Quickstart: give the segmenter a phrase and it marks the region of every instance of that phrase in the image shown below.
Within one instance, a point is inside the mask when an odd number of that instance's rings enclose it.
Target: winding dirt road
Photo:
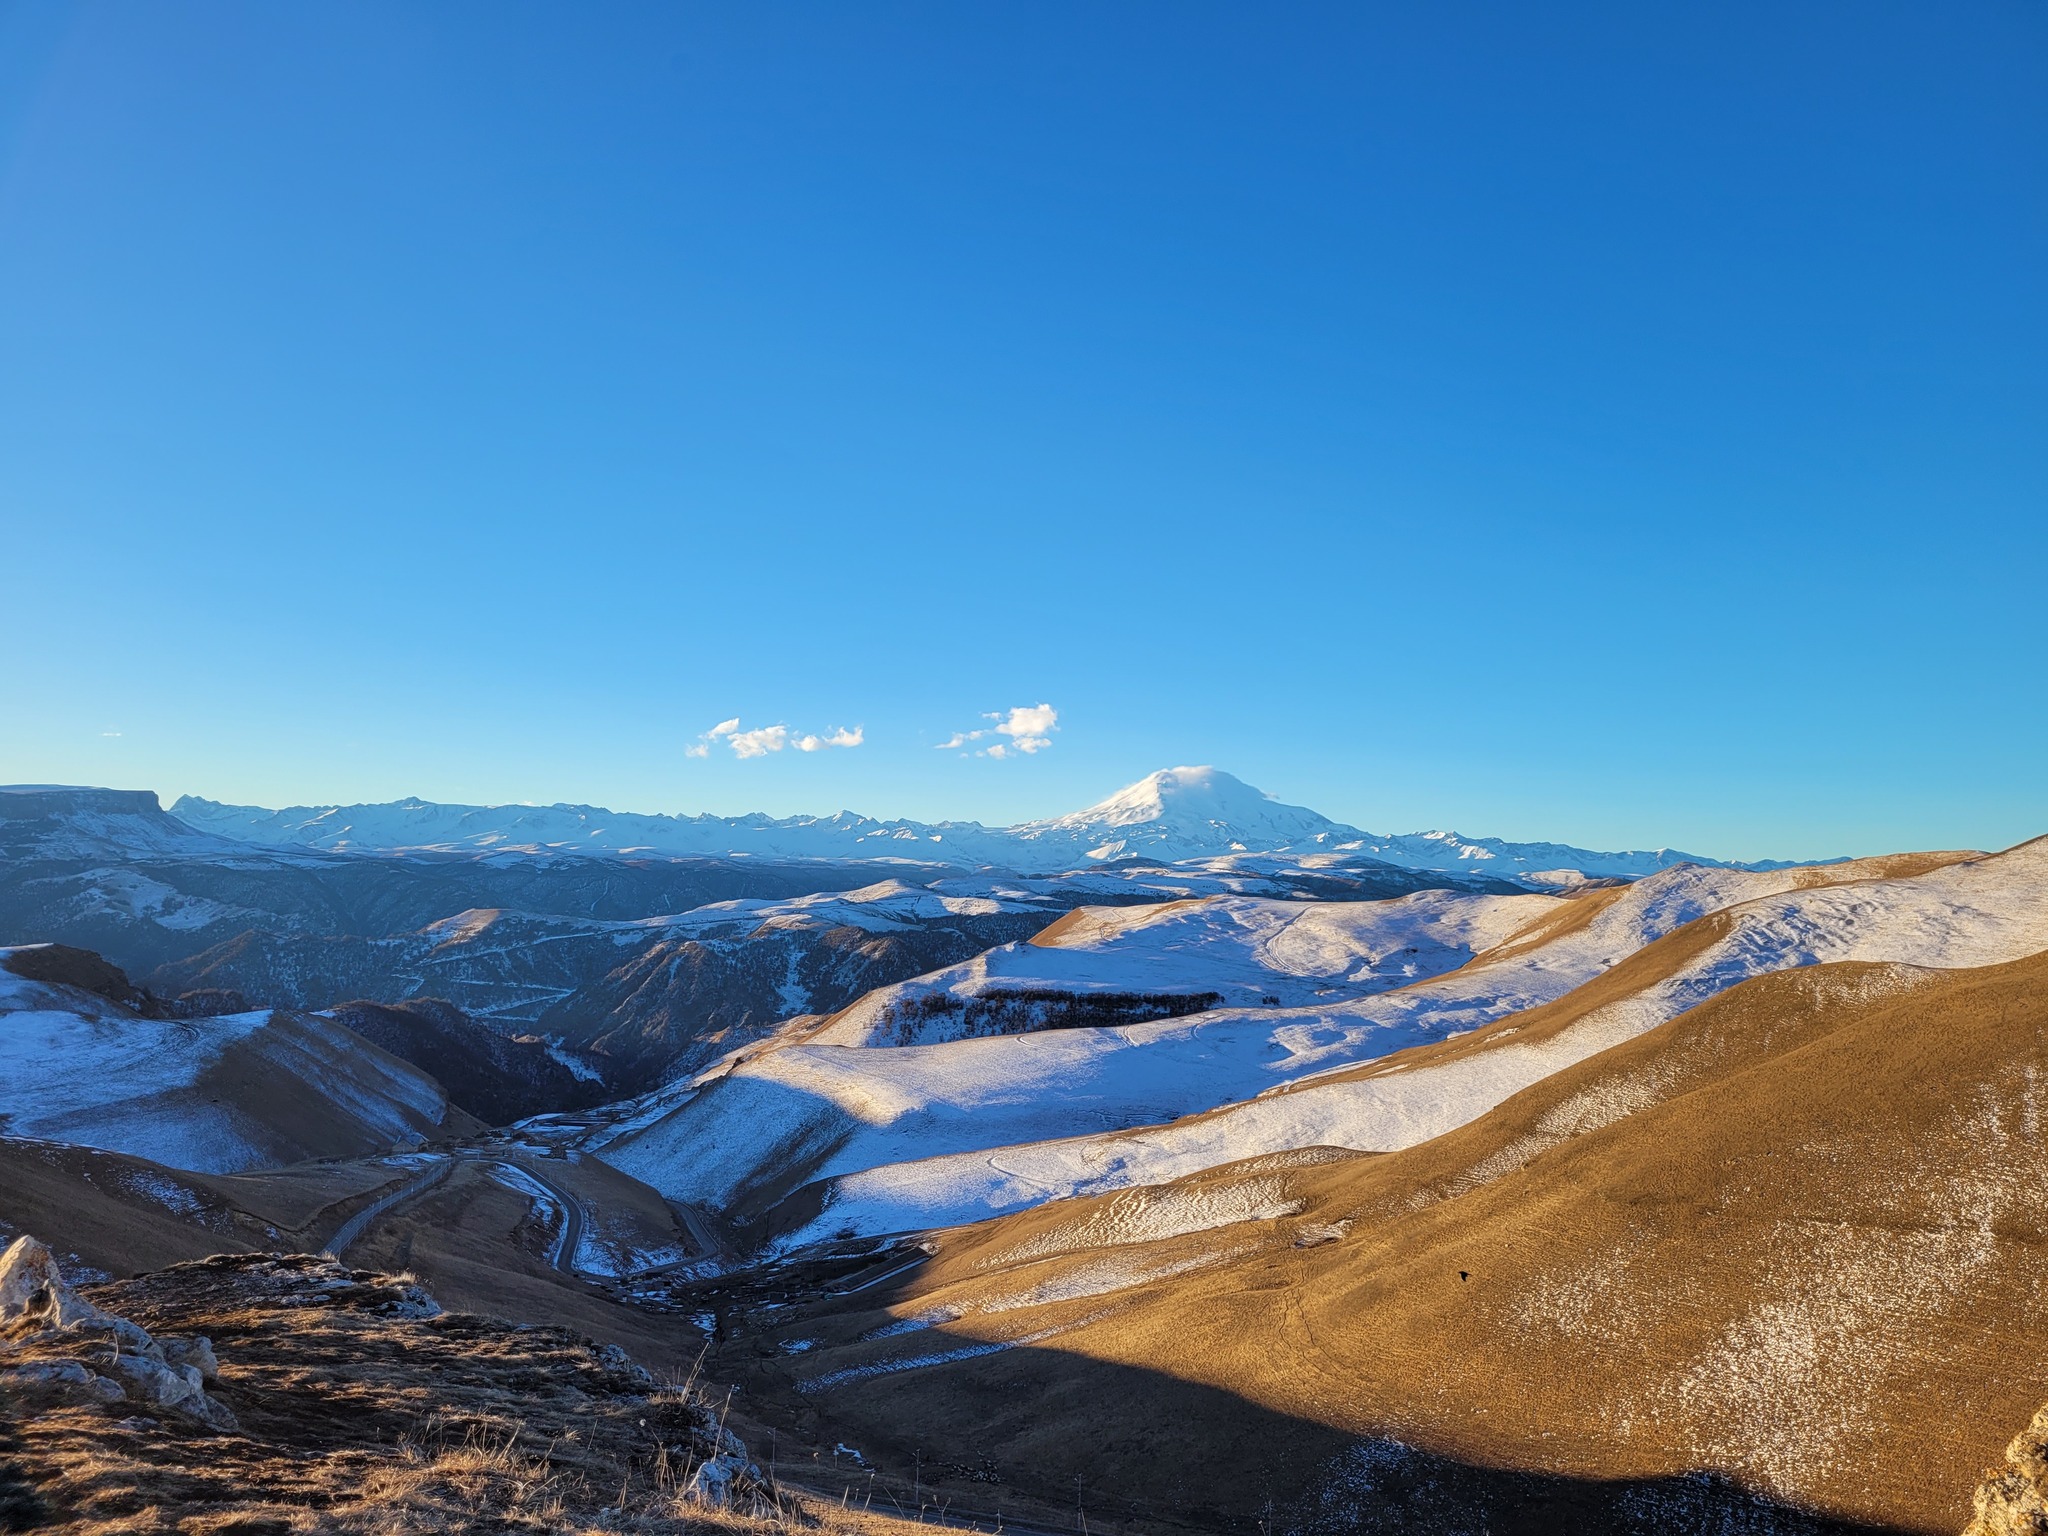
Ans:
[[[322,1248],[322,1253],[338,1260],[344,1257],[347,1249],[362,1238],[372,1224],[397,1207],[425,1193],[447,1178],[457,1162],[456,1157],[444,1155],[429,1169],[378,1199],[343,1222]]]
[[[382,1196],[343,1222],[322,1248],[323,1253],[341,1260],[349,1247],[361,1240],[374,1224],[402,1206],[426,1194],[447,1179],[459,1164],[470,1163],[502,1167],[523,1175],[545,1190],[560,1206],[565,1216],[549,1255],[549,1265],[565,1275],[575,1275],[574,1263],[587,1221],[582,1202],[533,1167],[485,1152],[467,1150],[437,1155],[436,1164]]]
[[[531,1166],[507,1163],[497,1159],[478,1159],[493,1162],[499,1166],[515,1168],[546,1190],[558,1201],[564,1213],[564,1221],[549,1258],[552,1266],[566,1275],[575,1275],[574,1260],[580,1248],[585,1222],[584,1210],[580,1201]]]

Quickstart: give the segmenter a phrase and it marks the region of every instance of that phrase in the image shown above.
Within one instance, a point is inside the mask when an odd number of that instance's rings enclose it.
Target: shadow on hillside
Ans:
[[[1611,1480],[1528,1471],[1430,1452],[1393,1436],[1366,1438],[1265,1409],[1228,1391],[1041,1346],[990,1349],[936,1328],[917,1334],[921,1347],[881,1355],[874,1344],[819,1349],[771,1362],[750,1350],[760,1369],[741,1368],[752,1413],[785,1426],[813,1445],[856,1445],[880,1471],[874,1509],[891,1502],[914,1514],[911,1472],[928,1508],[946,1500],[951,1516],[1005,1514],[1009,1524],[1088,1531],[1093,1536],[1182,1531],[1278,1536],[1546,1536],[1552,1533],[1638,1533],[1642,1536],[1904,1536],[1906,1528],[1834,1520],[1777,1503],[1710,1474]],[[856,1499],[868,1475],[852,1478]]]
[[[19,1437],[5,1423],[0,1423],[0,1531],[27,1531],[47,1522],[51,1513],[32,1483],[26,1465],[15,1457],[23,1450]]]

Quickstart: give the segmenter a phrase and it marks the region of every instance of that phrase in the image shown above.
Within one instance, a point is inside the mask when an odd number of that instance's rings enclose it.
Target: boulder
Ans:
[[[183,1413],[220,1429],[237,1427],[232,1411],[204,1390],[219,1368],[208,1338],[156,1339],[134,1322],[105,1311],[76,1294],[64,1280],[52,1252],[34,1237],[22,1236],[0,1256],[0,1386],[13,1393],[56,1401],[111,1403],[125,1400]]]
[[[0,1332],[16,1333],[29,1329],[61,1328],[104,1316],[97,1308],[77,1297],[63,1280],[51,1250],[34,1238],[26,1235],[16,1240],[0,1257]]]
[[[1974,1516],[1963,1536],[2048,1536],[2048,1407],[2044,1407],[2010,1444],[2006,1452],[2007,1468],[1989,1470],[1975,1493]]]
[[[167,1338],[160,1341],[166,1361],[174,1366],[184,1366],[194,1368],[204,1382],[213,1382],[218,1376],[218,1363],[209,1338],[201,1336],[190,1338]]]

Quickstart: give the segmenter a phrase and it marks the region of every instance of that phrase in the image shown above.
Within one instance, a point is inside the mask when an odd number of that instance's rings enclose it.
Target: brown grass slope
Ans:
[[[69,1275],[127,1277],[224,1252],[316,1252],[351,1214],[416,1176],[414,1167],[378,1161],[312,1163],[253,1175],[204,1175],[171,1169],[137,1158],[56,1143],[0,1137],[0,1244],[22,1234],[56,1233],[60,1259]],[[510,1320],[560,1323],[624,1348],[657,1371],[685,1367],[701,1352],[702,1336],[675,1318],[626,1306],[606,1287],[563,1273],[548,1260],[556,1233],[540,1224],[532,1200],[491,1176],[489,1164],[462,1163],[425,1197],[399,1206],[373,1225],[347,1256],[356,1263],[415,1273],[448,1305]],[[638,1234],[644,1244],[687,1241],[654,1191],[601,1164],[542,1159],[541,1172],[580,1200],[596,1226]]]
[[[206,1392],[231,1412],[236,1427],[221,1429],[178,1411],[62,1390],[0,1390],[0,1528],[92,1536],[155,1532],[195,1536],[271,1536],[322,1531],[384,1536],[441,1533],[729,1532],[736,1536],[799,1531],[897,1536],[904,1526],[806,1507],[737,1470],[729,1483],[747,1512],[707,1507],[687,1496],[689,1475],[711,1458],[744,1464],[745,1450],[725,1436],[720,1397],[676,1382],[658,1383],[621,1352],[559,1327],[519,1327],[438,1309],[410,1282],[313,1259],[224,1256],[90,1289],[91,1300],[165,1339],[210,1338],[219,1369]],[[0,1372],[82,1352],[101,1368],[107,1344],[29,1322],[0,1335]]]
[[[263,1224],[220,1197],[212,1178],[170,1170],[142,1159],[58,1143],[18,1138],[0,1138],[0,1246],[25,1233],[62,1233],[60,1258],[68,1271],[125,1275],[226,1251],[245,1251],[267,1238]]]
[[[620,1301],[605,1288],[559,1272],[547,1259],[554,1235],[540,1225],[530,1199],[493,1178],[485,1166],[466,1163],[427,1195],[376,1224],[348,1254],[351,1262],[386,1271],[415,1273],[446,1306],[508,1319],[557,1323],[626,1349],[651,1369],[667,1373],[686,1369],[702,1351],[703,1335],[678,1317],[642,1311]],[[585,1170],[549,1164],[544,1169],[549,1178],[586,1197],[590,1185],[574,1182]],[[587,1173],[609,1177],[604,1194],[624,1186],[653,1199],[651,1191],[599,1165]]]
[[[1959,1529],[1977,1476],[2041,1399],[2048,1372],[2048,1158],[2039,1097],[2048,1072],[2048,955],[1974,971],[1846,964],[1762,976],[1527,1090],[1461,1130],[1386,1156],[1262,1160],[1171,1185],[1039,1208],[952,1234],[906,1284],[726,1321],[739,1342],[716,1363],[813,1435],[963,1462],[987,1454],[1016,1486],[1115,1488],[1129,1504],[1250,1530],[1270,1503],[1308,1529],[1399,1505],[1393,1529],[1452,1530],[1491,1500],[1501,1530],[1541,1484],[1578,1529],[1637,1529],[1643,1483],[1711,1472],[1783,1506],[1915,1532]],[[1035,1345],[905,1370],[905,1361],[984,1343]],[[800,1354],[762,1353],[798,1336],[815,1341]],[[939,1326],[864,1338],[916,1318]]]
[[[193,1173],[118,1153],[30,1138],[0,1137],[0,1241],[24,1234],[54,1233],[67,1273],[97,1272],[121,1278],[222,1252],[315,1250],[356,1210],[414,1175],[406,1164],[375,1159],[307,1164],[260,1173],[229,1175]]]
[[[1480,1029],[1309,1079],[1297,1086],[1319,1085],[1417,1070],[1481,1053],[1512,1037],[1523,1047],[1558,1038],[1608,1005],[1623,1002],[1680,973],[1730,934],[1735,917],[1724,909],[1697,918],[1627,956],[1607,972],[1553,1002],[1517,1013]],[[1582,927],[1628,892],[1625,886],[1584,894],[1472,960],[1464,969],[1476,972],[1509,964],[1530,951]],[[1942,851],[1879,856],[1790,871],[1800,889],[1849,884],[1859,881],[1906,879],[1982,856],[1966,852]]]
[[[411,1065],[340,1025],[308,1015],[272,1010],[267,1027],[258,1035],[230,1045],[198,1078],[186,1098],[220,1106],[238,1134],[263,1153],[262,1166],[280,1166],[320,1158],[350,1158],[381,1150],[392,1144],[380,1121],[396,1118],[413,1144],[477,1134],[485,1125],[446,1098],[439,1085]],[[424,1078],[440,1101],[423,1113],[407,1104],[392,1088]],[[359,1107],[367,1100],[381,1113],[374,1121]],[[381,1109],[386,1101],[398,1107],[396,1117]]]

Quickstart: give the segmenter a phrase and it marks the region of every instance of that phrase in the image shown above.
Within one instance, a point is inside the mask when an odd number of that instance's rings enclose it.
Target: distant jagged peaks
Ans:
[[[1323,851],[1367,835],[1304,808],[1285,805],[1224,771],[1210,767],[1181,767],[1157,771],[1096,805],[1064,816],[993,829],[977,823],[874,819],[854,813],[776,818],[757,813],[734,817],[644,815],[576,805],[486,807],[436,804],[413,798],[373,805],[295,807],[279,810],[225,805],[187,795],[172,808],[176,816],[212,832],[265,843],[359,852],[416,849],[477,852],[623,853],[792,859],[866,859],[1052,872],[1132,856],[1167,862],[1227,854]]]
[[[1564,845],[1467,838],[1451,832],[1376,835],[1276,799],[1215,766],[1184,766],[1159,770],[1084,810],[998,829],[974,822],[883,820],[845,811],[828,816],[677,816],[618,812],[582,805],[453,806],[411,798],[390,803],[265,809],[183,797],[171,808],[175,817],[220,836],[266,844],[349,852],[435,851],[529,855],[634,853],[674,857],[752,857],[782,860],[864,860],[1047,873],[1133,857],[1162,863],[1235,856],[1335,857],[1559,887],[1588,878],[1636,878],[1679,863],[1722,863],[1670,850],[1601,852]]]

